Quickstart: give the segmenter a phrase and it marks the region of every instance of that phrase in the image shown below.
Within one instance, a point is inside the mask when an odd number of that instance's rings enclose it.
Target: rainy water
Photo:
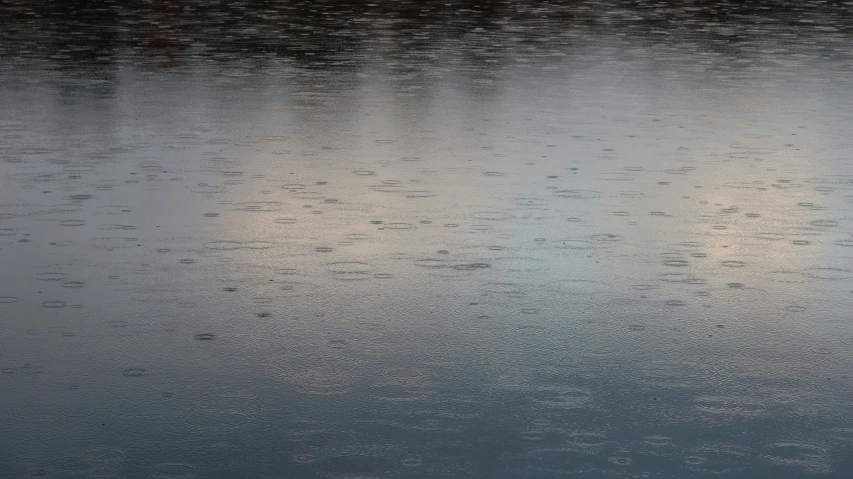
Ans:
[[[2,2],[0,20],[0,478],[346,478],[853,477],[853,4],[849,2],[610,2],[227,2]]]

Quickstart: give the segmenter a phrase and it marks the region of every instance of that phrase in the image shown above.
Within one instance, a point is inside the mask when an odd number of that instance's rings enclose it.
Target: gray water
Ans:
[[[302,2],[81,2],[2,2],[0,20],[0,478],[540,478],[564,477],[733,478],[853,477],[853,4],[849,2],[610,2]]]

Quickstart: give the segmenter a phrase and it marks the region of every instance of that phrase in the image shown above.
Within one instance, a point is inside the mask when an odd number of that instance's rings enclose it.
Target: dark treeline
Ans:
[[[219,1],[94,1],[84,0],[57,2],[13,0],[0,3],[0,56],[75,61],[116,61],[116,56],[125,54],[180,56],[192,51],[226,59],[273,55],[307,63],[352,63],[379,45],[387,52],[428,53],[447,44],[503,52],[511,45],[504,44],[509,36],[513,46],[529,45],[533,48],[566,46],[573,37],[592,31],[646,33],[658,31],[696,39],[709,45],[749,41],[751,34],[766,34],[771,27],[782,35],[823,39],[828,35],[845,38],[853,34],[853,7],[848,2],[764,0],[753,1],[657,0],[478,1],[470,0],[336,0],[314,1],[267,0]]]

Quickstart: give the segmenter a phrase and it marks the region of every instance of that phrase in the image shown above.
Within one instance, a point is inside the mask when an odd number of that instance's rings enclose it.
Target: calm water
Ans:
[[[346,478],[853,477],[853,2],[487,2],[229,2],[82,2],[74,7],[3,1],[0,18],[0,478]]]

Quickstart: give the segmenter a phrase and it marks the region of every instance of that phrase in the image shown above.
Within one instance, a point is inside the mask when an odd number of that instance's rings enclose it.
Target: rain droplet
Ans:
[[[811,225],[821,227],[833,227],[837,226],[838,222],[831,220],[815,220],[810,222]]]
[[[554,195],[558,197],[564,198],[577,199],[593,199],[601,197],[601,192],[593,190],[585,190],[567,189],[565,190],[559,190],[555,191]]]
[[[473,213],[472,218],[483,221],[502,221],[510,219],[511,217],[508,213],[499,211],[485,211],[481,212]]]
[[[57,273],[41,273],[36,276],[37,279],[43,281],[59,281],[65,279],[65,275],[61,273]]]
[[[293,387],[298,391],[305,394],[314,395],[338,395],[348,392],[354,387],[356,379],[354,375],[346,371],[328,366],[320,366],[315,368],[306,370],[296,373],[293,379]]]
[[[316,457],[311,454],[298,454],[294,456],[293,457],[294,461],[298,463],[303,464],[312,463],[316,461]]]
[[[27,374],[30,375],[42,373],[44,369],[41,367],[30,364],[24,364],[22,368],[20,370],[23,374]]]
[[[241,211],[254,212],[266,212],[277,211],[282,208],[283,204],[279,202],[271,201],[273,202],[246,202],[237,204],[237,210]]]
[[[590,235],[590,239],[594,241],[605,242],[613,242],[622,241],[622,236],[614,234],[607,234],[602,233]]]
[[[415,227],[412,223],[406,223],[398,222],[396,223],[386,223],[385,226],[386,229],[396,230],[407,229],[411,229]]]
[[[423,465],[424,464],[422,459],[414,457],[410,457],[406,458],[401,459],[401,465],[405,467],[418,467]]]
[[[716,414],[735,415],[754,415],[761,414],[767,411],[767,407],[763,404],[748,398],[700,397],[694,401],[695,407],[700,410]]]
[[[440,259],[426,258],[424,259],[420,259],[415,261],[415,265],[426,268],[442,268],[447,266],[447,261]]]

